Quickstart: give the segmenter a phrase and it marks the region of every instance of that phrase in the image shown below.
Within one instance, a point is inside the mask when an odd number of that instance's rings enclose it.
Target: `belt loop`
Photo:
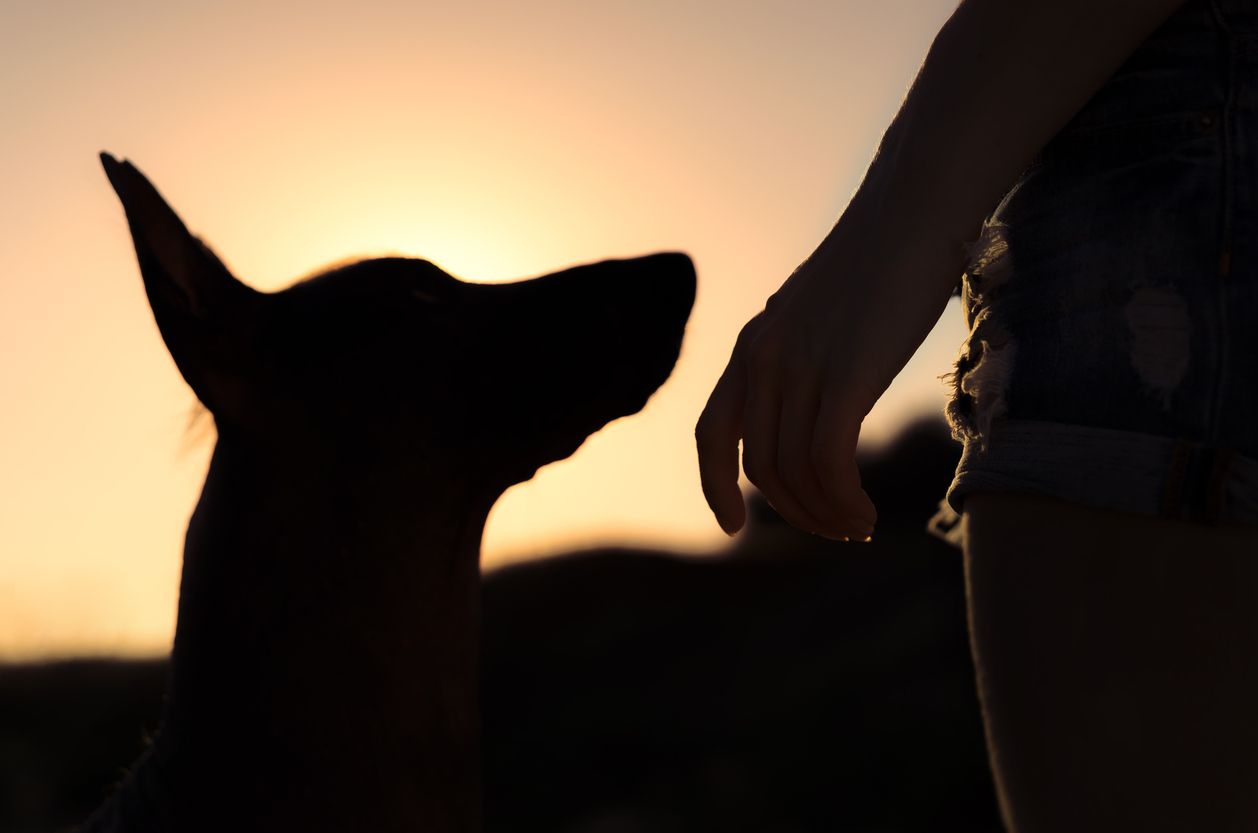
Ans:
[[[1160,513],[1163,518],[1178,519],[1183,516],[1183,495],[1186,475],[1195,442],[1181,439],[1175,442],[1168,466]]]
[[[1162,517],[1214,524],[1223,517],[1227,495],[1227,483],[1237,452],[1233,449],[1216,447],[1182,439],[1175,442],[1168,466],[1160,513]]]
[[[1206,523],[1215,524],[1222,518],[1227,496],[1227,483],[1231,470],[1231,466],[1237,455],[1236,450],[1227,448],[1214,448],[1211,453],[1212,458],[1209,475],[1206,485],[1202,509],[1202,518]]]

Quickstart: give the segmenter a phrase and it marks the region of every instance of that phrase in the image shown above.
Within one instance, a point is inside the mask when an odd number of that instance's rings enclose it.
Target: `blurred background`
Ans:
[[[693,255],[700,275],[698,301],[677,371],[642,414],[609,426],[572,457],[505,495],[490,519],[483,552],[487,567],[600,542],[700,552],[723,540],[702,501],[692,446],[692,426],[741,326],[821,238],[841,211],[954,0],[788,0],[784,2],[529,2],[190,3],[142,0],[125,3],[0,4],[0,98],[6,125],[0,136],[0,487],[0,658],[9,660],[84,654],[154,655],[166,651],[173,629],[182,537],[212,447],[212,430],[187,428],[194,402],[159,338],[143,294],[123,215],[96,161],[100,149],[133,159],[243,280],[273,290],[328,263],[351,256],[396,253],[425,257],[466,280],[499,281],[527,277],[586,261],[677,248]],[[940,412],[945,372],[965,332],[954,304],[865,425],[864,441],[878,445],[917,414]]]
[[[699,294],[676,371],[642,413],[614,423],[499,501],[486,528],[482,677],[486,829],[492,832],[999,831],[970,664],[959,554],[924,531],[959,454],[941,421],[945,373],[966,333],[955,301],[864,425],[862,471],[881,518],[872,546],[836,544],[792,531],[753,495],[749,529],[731,543],[717,529],[700,493],[691,431],[740,329],[837,220],[954,0],[404,2],[69,2],[0,5],[0,392],[0,833],[41,833],[75,823],[96,806],[156,729],[174,624],[183,535],[203,479],[214,435],[158,338],[121,210],[96,160],[101,149],[133,160],[244,281],[268,291],[351,256],[398,254],[427,258],[464,280],[497,282],[531,277],[583,262],[675,249],[690,253],[699,271]]]

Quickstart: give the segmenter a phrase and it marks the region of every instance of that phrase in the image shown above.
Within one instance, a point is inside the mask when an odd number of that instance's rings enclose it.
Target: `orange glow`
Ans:
[[[43,654],[164,651],[172,633],[183,532],[203,476],[209,448],[182,440],[192,400],[152,323],[121,211],[96,162],[102,148],[134,160],[244,280],[268,290],[345,256],[397,252],[429,258],[466,280],[513,280],[585,261],[674,249],[690,252],[699,270],[699,298],[678,370],[642,414],[611,425],[572,457],[508,493],[491,515],[483,552],[487,566],[575,545],[618,541],[699,550],[723,540],[701,499],[692,444],[692,426],[742,324],[810,250],[837,216],[940,24],[956,3],[947,0],[757,3],[401,3],[373,0],[357,4],[227,2],[195,6],[147,1],[123,4],[7,4],[0,13],[0,99],[3,103],[0,281],[0,659]],[[868,421],[866,439],[883,440],[911,414],[943,407],[942,374],[964,335],[954,307]]]

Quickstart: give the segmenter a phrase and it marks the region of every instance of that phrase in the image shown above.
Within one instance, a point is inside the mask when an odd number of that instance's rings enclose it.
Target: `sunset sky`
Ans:
[[[572,547],[614,541],[703,551],[725,540],[702,502],[693,447],[692,426],[740,328],[836,220],[954,0],[512,2],[141,2],[4,3],[0,17],[0,396],[0,658],[81,652],[164,652],[173,629],[183,533],[205,472],[213,434],[186,431],[194,400],[160,340],[144,296],[123,213],[96,160],[101,149],[133,160],[243,280],[261,289],[276,289],[331,261],[386,252],[420,256],[467,280],[496,281],[533,276],[581,262],[676,249],[691,254],[699,272],[698,299],[677,370],[642,414],[612,424],[571,457],[508,493],[491,515],[483,551],[486,566]],[[965,333],[955,302],[866,424],[865,440],[881,442],[912,416],[942,409],[945,373]]]

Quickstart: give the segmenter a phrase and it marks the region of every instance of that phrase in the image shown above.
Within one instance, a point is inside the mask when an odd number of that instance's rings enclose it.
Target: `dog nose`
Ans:
[[[646,306],[659,305],[688,315],[694,300],[696,288],[696,271],[690,256],[680,252],[663,252],[638,258],[630,262],[634,265],[635,300]]]

